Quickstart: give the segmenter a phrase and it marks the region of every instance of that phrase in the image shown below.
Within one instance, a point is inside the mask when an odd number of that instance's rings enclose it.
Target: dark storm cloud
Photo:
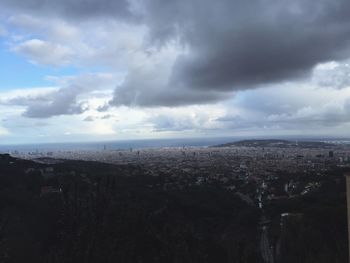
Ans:
[[[297,0],[293,1],[285,0],[256,0],[252,1],[238,0],[211,1],[207,0],[178,0],[174,1],[146,0],[144,20],[150,30],[148,42],[157,46],[166,46],[171,40],[178,39],[187,50],[184,54],[178,56],[172,70],[165,89],[172,92],[172,99],[167,99],[161,96],[154,96],[150,99],[150,93],[142,91],[143,87],[128,86],[129,81],[122,86],[122,90],[131,90],[131,95],[116,89],[115,100],[124,105],[132,105],[132,93],[137,90],[139,106],[158,105],[171,106],[188,104],[191,99],[184,91],[188,91],[192,94],[201,93],[193,103],[203,103],[217,101],[218,91],[226,92],[252,88],[283,81],[308,77],[314,66],[322,62],[342,60],[349,57],[350,39],[350,3],[346,0],[329,0],[313,1]],[[134,74],[130,74],[130,79],[139,77]]]
[[[228,93],[212,91],[201,92],[195,91],[189,88],[184,88],[173,86],[163,85],[165,86],[158,86],[155,84],[152,86],[141,84],[137,86],[134,86],[129,83],[124,83],[116,89],[113,98],[109,103],[112,106],[119,106],[123,105],[128,106],[155,107],[162,106],[175,107],[181,105],[183,106],[188,105],[192,105],[222,101],[229,98]]]
[[[49,118],[55,116],[80,114],[88,110],[88,107],[81,102],[77,102],[78,97],[86,88],[78,86],[71,86],[67,87],[61,88],[56,91],[53,91],[47,94],[43,94],[35,96],[19,96],[4,101],[0,101],[1,104],[6,105],[17,105],[22,106],[26,108],[23,114],[23,116],[31,118]]]
[[[305,0],[223,0],[219,1],[205,0],[134,0],[132,6],[128,0],[75,0],[52,1],[36,0],[19,1],[15,0],[0,0],[0,5],[10,8],[18,9],[24,12],[55,14],[59,16],[80,19],[92,19],[100,17],[107,17],[129,22],[137,16],[137,23],[144,25],[150,30],[146,40],[147,44],[161,48],[171,44],[173,40],[178,40],[186,51],[178,56],[166,81],[152,83],[152,79],[156,79],[159,72],[154,72],[149,80],[144,81],[139,73],[130,71],[124,83],[116,89],[111,105],[174,106],[214,102],[226,98],[228,92],[257,87],[273,83],[307,77],[314,66],[322,62],[343,60],[350,56],[350,4],[348,0],[321,0],[317,1]],[[162,61],[164,64],[173,62]]]
[[[157,40],[161,39],[165,40],[176,32],[188,46],[190,51],[187,55],[179,56],[173,69],[172,83],[182,83],[186,86],[199,89],[211,89],[232,90],[247,88],[262,84],[305,76],[313,66],[321,62],[342,59],[349,56],[350,24],[350,3],[346,0],[300,1],[261,0],[249,1],[238,0],[234,1],[193,1],[177,0],[177,9],[173,10],[165,7],[169,2],[158,0],[156,5],[151,5],[156,14],[162,12],[161,16],[152,16],[152,37]],[[168,10],[169,14],[163,14]]]
[[[63,88],[54,93],[52,97],[44,102],[38,103],[33,103],[29,105],[23,115],[27,117],[34,118],[48,118],[53,116],[66,115],[80,114],[87,110],[87,107],[82,104],[84,103],[77,103],[77,97],[80,92],[77,92],[82,88],[74,86],[76,87]]]
[[[23,116],[31,118],[49,118],[55,116],[80,114],[90,109],[89,104],[89,98],[95,98],[99,96],[98,92],[114,86],[109,83],[116,81],[111,74],[95,73],[97,74],[85,74],[73,76],[68,76],[60,78],[56,78],[52,77],[51,80],[55,82],[62,87],[52,89],[44,89],[39,93],[40,89],[39,89],[31,94],[27,93],[24,95],[18,95],[7,98],[0,98],[0,105],[15,106],[22,106],[25,110]],[[106,103],[107,107],[103,111],[108,111],[108,106]]]
[[[129,20],[135,18],[134,14],[132,13],[129,1],[125,0],[58,0],[60,1],[52,0],[27,0],[23,1],[19,0],[0,0],[0,5],[6,8],[17,10],[21,12],[30,13],[46,16],[51,15],[63,16],[72,19],[89,19],[99,17],[111,17]]]
[[[224,92],[219,92],[212,90],[213,91],[199,92],[187,87],[182,87],[175,84],[170,86],[163,77],[159,77],[162,73],[161,69],[157,70],[144,71],[139,69],[129,72],[124,82],[120,86],[116,88],[113,98],[110,102],[110,105],[121,106],[119,105],[151,107],[164,106],[172,107],[180,105],[200,104],[204,102],[214,102],[224,100],[228,95]]]

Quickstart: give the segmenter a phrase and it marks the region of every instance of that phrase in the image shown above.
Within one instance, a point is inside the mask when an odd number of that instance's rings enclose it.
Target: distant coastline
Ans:
[[[266,138],[254,138],[232,137],[209,137],[207,138],[185,138],[163,139],[144,139],[113,141],[87,142],[55,143],[22,144],[15,145],[7,144],[0,144],[0,152],[5,153],[11,151],[72,151],[76,150],[97,151],[106,149],[109,150],[126,150],[132,148],[136,149],[151,148],[176,147],[209,147],[213,146],[222,147],[233,145],[244,146],[257,142],[261,145],[270,142],[284,142],[289,145],[298,142],[308,142],[317,145],[317,141],[324,144],[343,144],[341,143],[350,144],[350,139],[344,138],[310,138],[288,137],[279,137],[282,139]]]

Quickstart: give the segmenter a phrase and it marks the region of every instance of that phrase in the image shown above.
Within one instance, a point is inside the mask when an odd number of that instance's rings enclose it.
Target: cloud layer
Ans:
[[[104,17],[109,16],[122,19],[129,19],[134,16],[132,12],[132,6],[128,0],[98,0],[100,1],[92,0],[67,0],[57,1],[35,0],[28,0],[24,2],[19,0],[1,0],[0,3],[3,7],[12,10],[16,10],[20,12],[24,12],[33,13],[39,15],[44,15],[49,17],[53,15],[66,17],[72,19],[89,19],[92,17]]]
[[[58,1],[31,0],[25,2],[1,0],[0,5],[10,12],[21,12],[43,18],[51,16],[79,27],[84,27],[84,23],[93,23],[90,35],[83,36],[85,54],[97,52],[95,63],[101,63],[106,54],[112,61],[128,54],[125,59],[133,62],[124,64],[127,75],[124,83],[116,88],[112,105],[173,106],[216,102],[226,97],[228,92],[259,87],[273,83],[307,77],[313,68],[319,63],[342,60],[349,57],[350,29],[350,8],[347,0],[324,0],[313,3],[301,0],[292,1],[286,0],[256,0],[252,1],[234,0],[213,1],[205,0],[176,0],[172,1],[150,0],[143,1],[133,0],[74,1],[70,0]],[[35,62],[43,64],[58,65],[87,63],[87,58],[77,55],[71,43],[55,43],[51,41],[33,38],[19,44],[13,49]],[[112,49],[118,46],[118,31],[120,27],[110,31],[105,29],[113,19],[120,24],[128,24],[134,27],[144,28],[142,37],[143,41],[132,48],[126,46],[124,51]],[[109,35],[102,39],[104,47],[103,52],[96,47],[102,43],[94,43],[93,37],[100,29]],[[171,55],[166,51],[171,48],[175,50]],[[161,53],[167,54],[159,60]]]
[[[145,88],[140,86],[140,72],[130,72],[125,83],[115,91],[115,104],[131,105],[135,103],[143,106],[154,105],[172,106],[176,105],[204,103],[220,100],[227,96],[226,92],[248,89],[294,79],[306,78],[317,64],[337,60],[342,60],[349,57],[350,29],[349,25],[350,19],[350,8],[347,0],[325,0],[315,3],[304,1],[275,1],[257,0],[248,2],[240,0],[231,1],[227,0],[218,2],[214,1],[182,0],[168,1],[147,0],[144,5],[144,20],[149,30],[148,40],[154,45],[163,47],[175,40],[182,44],[183,49],[173,61],[169,60],[159,67],[172,63],[171,71],[163,82],[146,83]],[[148,87],[160,86],[173,94],[171,100],[163,96],[151,96],[153,90]],[[156,80],[158,71],[151,76]],[[136,101],[134,97],[134,93],[138,94]]]
[[[190,133],[218,135],[224,133],[271,131],[283,133],[315,130],[339,133],[349,125],[350,77],[350,5],[347,0],[322,0],[315,2],[300,0],[223,0],[219,1],[201,0],[101,0],[68,0],[58,1],[36,0],[0,0],[0,47],[30,62],[32,67],[48,69],[53,73],[44,80],[53,82],[52,88],[32,89],[26,93],[21,89],[13,94],[0,97],[0,116],[6,116],[0,124],[0,134],[7,136],[13,130],[30,126],[31,121],[50,125],[31,125],[47,134],[56,120],[61,120],[59,132],[66,134],[79,134],[77,130],[67,128],[68,123],[75,123],[97,134],[147,136],[163,134]],[[13,124],[16,120],[23,125]]]

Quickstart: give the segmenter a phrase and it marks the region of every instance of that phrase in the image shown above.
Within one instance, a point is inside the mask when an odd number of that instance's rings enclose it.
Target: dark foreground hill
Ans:
[[[262,262],[260,249],[261,237],[261,212],[254,206],[246,204],[231,191],[222,188],[218,185],[182,186],[175,188],[166,188],[169,178],[146,175],[142,167],[128,165],[120,166],[92,162],[70,161],[50,162],[50,165],[15,159],[7,155],[0,155],[0,262],[45,262],[49,263],[110,262],[151,263],[224,262],[251,263]],[[347,253],[344,178],[335,172],[325,182],[320,190],[307,197],[272,202],[266,209],[266,213],[271,219],[271,241],[278,249],[277,259],[281,262],[319,263],[334,262],[346,262]],[[281,228],[281,214],[288,211],[294,215],[284,221],[285,227]]]
[[[70,161],[58,163],[50,166],[16,159],[6,156],[0,156],[0,262],[152,262],[259,262],[257,247],[257,234],[258,210],[247,205],[228,191],[211,187],[190,187],[183,189],[164,191],[164,178],[144,176],[142,168],[133,166],[119,166],[90,162]]]

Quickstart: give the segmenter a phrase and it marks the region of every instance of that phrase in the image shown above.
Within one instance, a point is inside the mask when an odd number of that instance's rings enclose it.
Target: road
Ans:
[[[269,263],[274,263],[273,250],[270,246],[268,238],[268,230],[267,226],[263,226],[262,228],[262,232],[261,236],[260,245],[261,254],[264,261],[264,262]]]

